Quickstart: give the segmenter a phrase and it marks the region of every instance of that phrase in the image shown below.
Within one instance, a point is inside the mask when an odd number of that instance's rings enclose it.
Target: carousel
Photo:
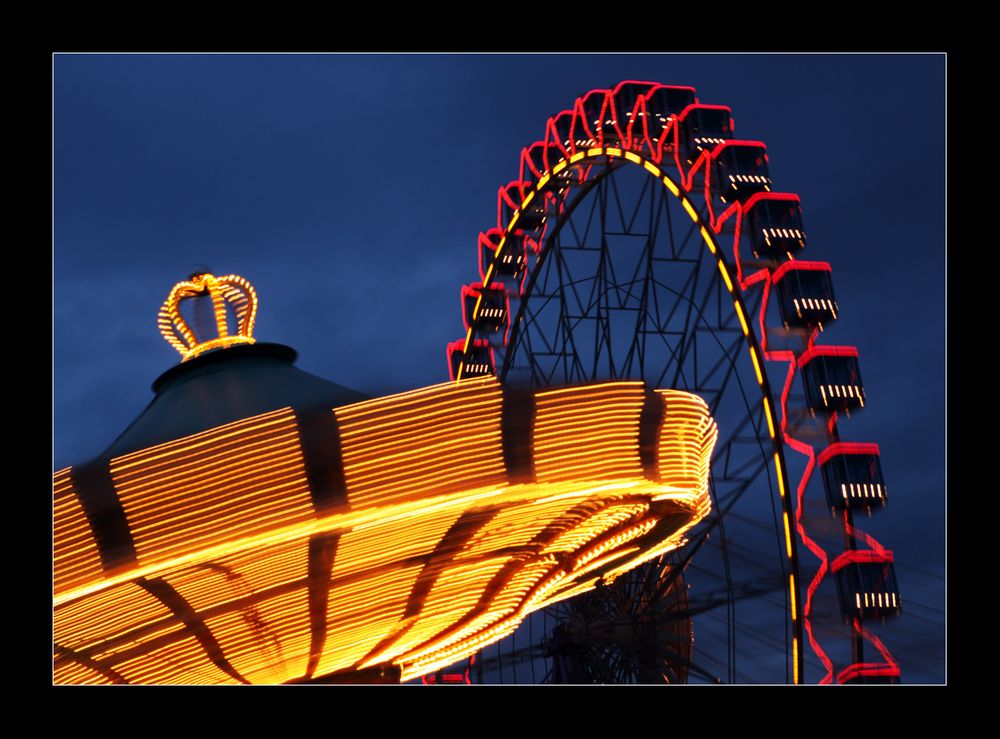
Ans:
[[[155,380],[151,404],[98,458],[54,473],[54,683],[233,684],[400,682],[433,673],[508,635],[532,612],[595,588],[682,545],[686,533],[709,513],[708,466],[718,432],[704,401],[694,394],[624,380],[539,389],[508,388],[493,377],[474,377],[375,399],[297,369],[294,349],[255,340],[253,333],[258,297],[246,279],[202,273],[174,286],[159,313],[159,328],[182,360]]]

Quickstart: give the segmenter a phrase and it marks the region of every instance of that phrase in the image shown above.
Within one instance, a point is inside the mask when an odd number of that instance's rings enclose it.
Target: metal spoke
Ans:
[[[648,177],[632,183],[635,170],[618,163],[591,165],[586,180],[569,185],[563,209],[549,226],[521,293],[513,299],[510,338],[507,346],[497,345],[499,378],[504,381],[542,386],[615,378],[642,379],[650,386],[683,389],[703,396],[722,431],[711,466],[712,513],[687,535],[687,544],[669,557],[640,566],[610,585],[561,602],[525,630],[531,643],[551,645],[540,650],[513,643],[505,656],[506,681],[522,655],[543,655],[545,670],[530,667],[532,677],[604,681],[748,680],[745,614],[753,614],[757,606],[782,587],[787,577],[771,462],[771,445],[749,359],[748,344],[736,320],[731,297],[698,235],[699,225],[681,212],[678,201]],[[699,639],[699,657],[692,658],[691,634],[704,619],[705,640],[718,640],[710,654]],[[759,310],[759,298],[745,306],[751,317]],[[757,542],[770,533],[772,542],[762,549]],[[494,661],[484,658],[481,669],[488,674]],[[564,629],[558,645],[551,641],[557,628]],[[782,614],[779,629],[787,630],[787,615]],[[701,589],[687,593],[688,582]]]

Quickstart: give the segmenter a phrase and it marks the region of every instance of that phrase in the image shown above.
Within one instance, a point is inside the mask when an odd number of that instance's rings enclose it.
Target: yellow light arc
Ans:
[[[557,174],[568,166],[599,157],[621,158],[640,167],[664,185],[671,194],[680,200],[683,208],[698,229],[705,246],[716,259],[717,267],[728,291],[733,296],[734,308],[748,343],[749,351],[757,382],[764,396],[764,404],[775,455],[775,471],[784,509],[786,554],[792,571],[796,570],[797,556],[796,544],[788,522],[793,516],[790,497],[785,494],[786,463],[781,435],[774,433],[770,410],[771,393],[768,379],[761,363],[762,355],[755,332],[749,330],[741,289],[733,281],[730,268],[711,231],[710,225],[706,224],[684,190],[654,162],[637,153],[614,147],[594,147],[574,154],[555,165],[551,174]],[[525,206],[536,197],[541,197],[550,182],[549,173],[545,173],[528,194],[504,230],[504,235],[512,233]],[[461,381],[479,309],[478,303],[473,311],[455,381]],[[802,678],[797,648],[793,656],[793,680],[797,685]],[[788,595],[790,603],[796,603],[797,591],[796,578],[790,578]],[[802,632],[796,609],[791,608],[793,631],[797,636]],[[484,281],[484,288],[491,284],[493,271],[491,262]],[[504,238],[496,249],[494,261],[498,260],[506,243]]]

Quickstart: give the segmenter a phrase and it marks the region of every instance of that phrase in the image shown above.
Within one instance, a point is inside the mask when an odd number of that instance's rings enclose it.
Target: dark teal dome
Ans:
[[[336,407],[367,399],[366,395],[300,370],[293,365],[298,354],[288,346],[270,343],[258,343],[220,349],[203,354],[173,367],[162,374],[152,385],[155,396],[148,406],[98,459],[111,458],[194,434],[248,417],[287,407],[301,411]]]

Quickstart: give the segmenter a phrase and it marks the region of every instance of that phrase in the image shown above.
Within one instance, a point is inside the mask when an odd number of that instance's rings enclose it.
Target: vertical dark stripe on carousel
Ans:
[[[116,492],[109,468],[110,461],[103,460],[89,463],[72,468],[70,473],[74,492],[79,500],[88,520],[101,557],[104,574],[109,575],[137,564],[137,555],[125,512]]]
[[[167,607],[179,619],[198,641],[208,658],[221,670],[241,683],[250,684],[243,676],[231,666],[216,638],[199,615],[175,588],[162,578],[139,578],[135,582]]]
[[[335,413],[328,407],[318,408],[296,409],[295,414],[300,436],[300,446],[315,511],[320,516],[348,503],[345,474],[343,468],[339,429]]]
[[[427,559],[413,586],[403,618],[417,615],[421,612],[433,584],[444,570],[451,566],[456,555],[464,548],[471,538],[499,513],[500,507],[491,509],[467,511],[458,518],[440,540],[431,554]]]
[[[453,523],[437,544],[433,552],[425,558],[423,567],[417,578],[408,598],[406,610],[400,620],[417,616],[422,611],[432,587],[442,572],[452,565],[456,556],[481,529],[485,526],[500,512],[501,508],[493,508],[465,512]],[[406,628],[390,634],[377,643],[370,651],[355,664],[355,669],[374,655],[384,651],[406,633]]]
[[[536,478],[532,450],[532,434],[536,410],[535,398],[532,391],[505,388],[503,392],[503,402],[501,420],[502,450],[509,481],[513,484],[534,482]]]
[[[487,584],[473,608],[443,633],[454,633],[480,615],[488,610],[496,596],[500,593],[514,575],[526,565],[526,559],[511,557],[494,575]],[[534,547],[539,551],[550,543],[566,529],[566,524],[552,521],[533,537],[529,546]],[[595,511],[592,503],[585,502],[564,513],[564,517],[586,517]],[[557,555],[557,559],[563,559],[567,565],[570,557]]]
[[[655,481],[659,481],[659,471],[658,462],[660,430],[664,421],[666,410],[666,404],[662,394],[646,389],[640,417],[639,442],[640,458],[644,473],[647,478]]]
[[[56,666],[67,661],[74,661],[102,675],[116,684],[128,684],[128,680],[118,672],[84,655],[78,653],[71,649],[54,644],[54,649],[57,655],[55,661]]]
[[[309,539],[308,560],[308,603],[311,635],[309,660],[303,679],[308,679],[312,677],[322,654],[327,634],[327,613],[331,575],[339,533],[315,534]]]

